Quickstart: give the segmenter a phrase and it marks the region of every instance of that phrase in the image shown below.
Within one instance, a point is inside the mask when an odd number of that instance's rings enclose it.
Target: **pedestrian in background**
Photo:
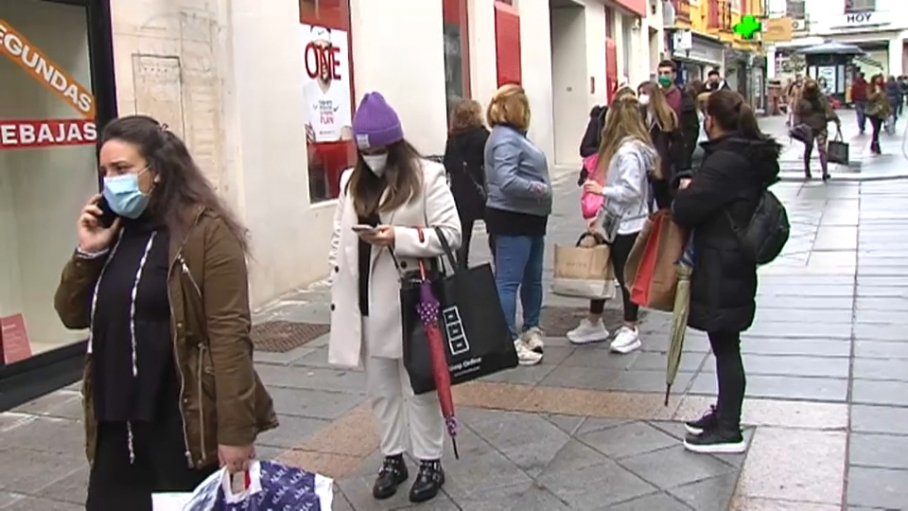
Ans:
[[[903,96],[901,88],[894,76],[890,75],[887,80],[886,85],[886,93],[890,109],[890,114],[893,123],[897,123],[900,107],[903,101]]]
[[[729,87],[724,79],[722,79],[718,70],[714,68],[708,72],[708,79],[705,88],[707,92],[715,92],[719,90],[725,90],[729,89]]]
[[[403,332],[400,298],[400,272],[417,270],[419,261],[441,257],[445,251],[435,228],[440,231],[454,250],[460,246],[461,228],[454,198],[446,182],[444,166],[421,157],[413,146],[406,141],[398,115],[379,92],[365,94],[353,117],[352,126],[358,152],[356,165],[342,175],[340,196],[335,214],[329,261],[331,268],[331,330],[329,344],[329,363],[352,369],[363,363],[367,394],[371,399],[372,411],[380,431],[380,450],[384,458],[373,487],[373,498],[384,499],[393,496],[409,474],[403,455],[408,449],[419,463],[419,471],[409,493],[410,502],[423,502],[436,497],[446,479],[440,461],[443,452],[444,424],[437,392],[414,395],[403,361]]]
[[[691,281],[688,326],[706,332],[715,358],[718,387],[717,404],[700,419],[686,423],[689,433],[683,445],[689,450],[702,453],[741,453],[747,448],[740,427],[741,409],[747,382],[740,350],[740,333],[747,330],[754,320],[757,285],[757,266],[742,253],[736,228],[748,225],[764,190],[778,180],[780,145],[761,133],[752,109],[738,93],[728,90],[711,93],[708,101],[706,127],[710,140],[705,144],[706,156],[703,165],[697,173],[682,179],[672,207],[674,222],[693,231],[694,266]]]
[[[552,188],[545,154],[526,136],[531,119],[528,99],[523,88],[511,83],[498,89],[487,108],[487,121],[492,130],[485,149],[485,165],[488,181],[488,196],[486,212],[486,222],[489,232],[495,237],[496,269],[496,284],[504,313],[513,337],[519,360],[522,365],[533,365],[541,362],[545,336],[539,325],[543,298],[542,276],[544,264],[545,240],[549,216],[552,210]],[[516,325],[516,312],[518,292],[523,310],[523,325],[519,331]]]
[[[827,148],[828,134],[828,125],[830,121],[835,122],[837,130],[841,130],[841,121],[830,105],[828,97],[822,91],[818,83],[808,78],[805,82],[801,97],[797,104],[796,113],[800,123],[806,124],[810,128],[812,137],[811,141],[805,144],[803,159],[805,179],[811,179],[812,175],[810,167],[810,161],[814,145],[818,151],[823,181],[829,180]]]
[[[467,268],[474,225],[477,220],[483,220],[485,216],[486,188],[486,178],[484,164],[484,148],[490,133],[483,124],[481,104],[475,100],[463,99],[454,107],[452,118],[452,124],[444,155],[444,166],[450,181],[452,191],[457,207],[463,233],[461,247],[458,254],[458,262],[461,267]],[[494,258],[494,242],[491,235],[488,240],[491,253]]]
[[[690,169],[689,155],[686,149],[683,135],[680,128],[678,117],[665,101],[662,91],[655,83],[647,81],[642,83],[638,88],[638,99],[642,107],[643,119],[652,143],[658,155],[660,164],[660,172],[651,174],[652,197],[658,209],[669,208],[671,204],[672,191],[671,185],[676,170],[686,170]]]
[[[867,103],[868,87],[864,73],[860,71],[855,78],[852,84],[851,91],[851,98],[855,109],[859,131],[862,136],[865,133],[866,123],[866,118],[865,111]]]
[[[590,112],[590,116],[586,130],[580,146],[580,154],[581,158],[586,158],[598,153],[601,142],[602,131],[605,125],[605,119],[608,109],[607,105],[595,106]],[[613,102],[618,100],[622,96],[628,94],[633,94],[633,89],[625,86],[616,90],[612,99]],[[582,166],[578,182],[578,186],[582,186],[588,179],[588,170]]]
[[[624,278],[624,268],[633,245],[649,214],[650,179],[662,179],[658,155],[652,144],[642,113],[641,104],[634,95],[625,95],[613,104],[607,117],[599,153],[597,172],[584,186],[584,191],[604,196],[604,206],[600,216],[589,221],[586,229],[594,233],[602,231],[611,248],[611,262],[622,293],[624,323],[617,332],[610,346],[611,351],[627,354],[642,346],[637,327],[639,307],[630,300],[630,293]],[[604,341],[611,337],[602,320],[605,300],[591,300],[588,317],[583,319],[578,327],[566,334],[573,344],[583,344]]]
[[[697,115],[696,102],[696,97],[679,89],[675,84],[677,80],[677,68],[672,60],[663,60],[657,67],[658,82],[663,91],[666,101],[675,113],[679,120],[679,125],[685,140],[686,160],[690,161],[696,146],[700,131],[700,123]]]
[[[179,138],[153,119],[145,116],[127,116],[109,123],[102,133],[98,163],[103,177],[103,193],[86,203],[77,224],[78,247],[65,268],[54,299],[55,308],[67,329],[89,329],[88,351],[83,376],[86,446],[90,469],[86,510],[151,510],[154,492],[190,492],[220,465],[235,473],[246,469],[255,455],[253,444],[258,434],[278,426],[271,399],[253,368],[248,291],[246,232],[230,210],[221,202]]]
[[[872,129],[871,152],[876,155],[881,155],[881,149],[879,140],[880,134],[883,124],[891,114],[888,97],[886,93],[884,80],[881,74],[872,76],[868,91],[866,114],[870,121]]]

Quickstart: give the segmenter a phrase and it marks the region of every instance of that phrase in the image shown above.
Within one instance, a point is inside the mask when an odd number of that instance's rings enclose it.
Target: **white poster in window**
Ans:
[[[318,143],[352,140],[352,116],[347,31],[331,29],[315,25],[301,24],[300,29],[301,44],[303,48],[304,76],[304,85],[303,90],[306,109],[306,121],[307,141]]]

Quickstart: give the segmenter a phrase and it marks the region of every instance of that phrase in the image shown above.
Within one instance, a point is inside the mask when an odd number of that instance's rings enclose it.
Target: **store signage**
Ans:
[[[25,359],[30,358],[32,354],[23,316],[22,314],[17,314],[5,317],[0,317],[0,345],[2,348],[3,360],[5,364],[10,364]]]
[[[95,102],[92,93],[80,84],[51,60],[39,49],[33,46],[25,37],[10,26],[6,21],[0,19],[0,51],[17,65],[28,73],[46,88],[56,94],[73,107],[86,119],[95,119]]]
[[[86,119],[78,119],[64,120],[55,119],[51,120],[0,120],[0,150],[9,149],[38,148],[44,147],[88,145],[96,143],[97,139],[97,130],[94,121]]]
[[[888,25],[892,23],[886,12],[882,12],[870,11],[872,12],[849,13],[837,16],[831,26],[831,28],[861,28]]]

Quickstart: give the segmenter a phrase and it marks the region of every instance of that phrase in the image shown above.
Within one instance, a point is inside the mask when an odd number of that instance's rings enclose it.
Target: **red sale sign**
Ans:
[[[97,140],[97,130],[95,122],[87,119],[69,119],[61,120],[56,119],[52,120],[0,120],[0,150],[13,149],[85,145],[94,144]]]

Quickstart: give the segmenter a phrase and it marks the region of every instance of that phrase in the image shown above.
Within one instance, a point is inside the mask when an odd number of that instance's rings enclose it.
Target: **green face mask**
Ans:
[[[672,80],[671,77],[667,76],[662,76],[658,77],[658,82],[663,88],[667,88],[668,87],[672,84]]]

